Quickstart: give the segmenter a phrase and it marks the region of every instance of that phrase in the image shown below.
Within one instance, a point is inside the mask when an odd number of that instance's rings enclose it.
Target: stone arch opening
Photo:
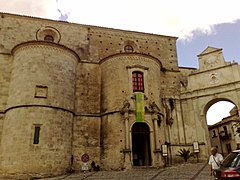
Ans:
[[[236,107],[235,103],[228,99],[223,98],[221,99],[215,99],[209,102],[205,107],[204,112],[206,119],[206,121],[208,125],[212,125],[220,121],[224,118],[228,116],[230,116],[230,111],[233,110],[234,107]]]
[[[208,127],[208,129],[210,144],[208,145],[212,146],[217,147],[219,152],[225,156],[238,147],[239,142],[235,137],[236,130],[236,126],[234,126],[236,122],[239,118],[238,108],[236,104],[238,104],[230,100],[230,98],[217,98],[207,103],[204,110],[206,123]]]
[[[138,122],[139,123],[135,123],[132,127],[132,144],[133,162],[133,166],[151,166],[151,157],[150,138],[150,131],[149,127],[146,123],[142,123]]]

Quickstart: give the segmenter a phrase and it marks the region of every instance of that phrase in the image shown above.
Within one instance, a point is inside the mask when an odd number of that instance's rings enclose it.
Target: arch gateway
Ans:
[[[240,69],[238,63],[225,61],[221,49],[208,47],[199,55],[199,69],[179,67],[177,62],[176,37],[158,35],[62,22],[4,13],[0,13],[0,150],[0,176],[22,176],[39,177],[60,175],[72,170],[80,171],[82,163],[81,156],[86,153],[89,157],[89,165],[93,161],[103,170],[119,170],[128,169],[138,166],[148,166],[157,167],[184,162],[177,154],[181,148],[189,149],[192,153],[197,147],[199,161],[206,161],[209,154],[210,142],[206,117],[206,111],[215,102],[219,100],[227,100],[233,102],[239,110]],[[190,161],[197,161],[193,157]]]

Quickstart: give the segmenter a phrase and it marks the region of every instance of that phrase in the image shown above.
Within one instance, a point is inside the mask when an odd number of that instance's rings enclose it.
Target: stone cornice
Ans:
[[[90,25],[73,23],[72,22],[60,21],[60,20],[58,21],[44,18],[36,17],[31,16],[14,14],[2,12],[0,12],[0,14],[4,19],[4,16],[8,16],[18,18],[23,18],[27,20],[31,19],[39,21],[47,21],[51,23],[51,22],[64,24],[65,25],[72,25],[77,26],[80,28],[87,28],[91,31],[89,32],[109,35],[112,36],[130,37],[133,38],[133,36],[131,35],[126,35],[126,31],[127,32],[130,34],[138,34],[141,36],[149,36],[153,37],[148,39],[150,40],[155,40],[161,38],[170,38],[176,40],[177,40],[178,37],[162,35],[146,33],[142,32],[133,31],[117,29],[106,27]],[[109,33],[109,31],[114,31],[114,33]],[[146,40],[148,40],[147,39],[143,38]],[[138,39],[140,39],[139,37]],[[153,38],[154,37],[156,38]]]
[[[190,76],[203,73],[209,72],[220,69],[230,67],[228,66],[238,65],[238,63],[236,62],[227,64],[217,67],[209,69],[207,69],[203,71],[195,71],[189,74],[189,76]]]
[[[68,52],[69,55],[74,57],[79,63],[80,59],[79,56],[72,50],[69,48],[68,48],[65,46],[58,44],[50,42],[42,41],[28,41],[30,42],[26,42],[16,45],[12,50],[12,54],[16,54],[20,49],[29,48],[37,47],[40,48],[40,47],[43,48],[47,48],[47,49],[51,48],[57,50],[64,51],[64,53]]]
[[[190,91],[181,92],[181,96],[181,99],[187,99],[203,97],[219,94],[225,93],[227,92],[240,90],[240,86],[239,88],[237,88],[233,85],[237,85],[236,84],[240,83],[240,81],[236,81],[234,82],[218,85],[219,86],[208,87],[199,89],[191,90],[193,91],[188,90]],[[221,87],[222,88],[226,86],[229,87],[230,85],[234,86],[232,88],[228,88],[228,90],[225,90],[221,91]],[[211,93],[211,89],[212,90],[214,89],[217,89],[217,91],[213,91],[215,93]],[[206,90],[210,93],[202,93],[201,95],[200,93],[204,91],[206,92]],[[186,96],[184,97],[182,97],[182,96]],[[200,95],[198,95],[199,93]]]
[[[214,53],[220,51],[222,51],[222,47],[221,49],[217,49],[209,52],[197,55],[197,57],[205,56],[206,55]]]
[[[0,52],[1,55],[11,56],[13,54],[9,53],[4,53]]]
[[[159,41],[160,38],[165,39],[172,39],[177,40],[177,37],[171,36],[162,35],[146,33],[142,32],[133,31],[125,30],[110,28],[95,26],[91,26],[94,28],[90,29],[89,33],[91,33],[95,34],[108,36],[113,37],[113,36],[118,37],[123,37],[129,39],[135,39],[146,40],[155,41]],[[134,37],[133,35],[134,33]]]
[[[76,114],[72,111],[71,110],[60,107],[48,105],[37,105],[32,104],[28,105],[21,105],[13,106],[6,108],[6,110],[2,113],[7,113],[9,111],[13,109],[21,108],[30,107],[42,107],[45,108],[43,107],[48,108],[57,109],[69,112],[75,115]]]
[[[126,66],[127,69],[137,68],[145,70],[148,70],[150,68],[140,65],[135,65],[131,66]]]
[[[126,60],[132,59],[133,61],[133,59],[138,60],[144,60],[149,59],[153,60],[159,65],[160,65],[161,68],[162,66],[162,65],[161,61],[156,58],[153,56],[140,53],[118,53],[120,54],[115,54],[107,57],[101,60],[100,63],[101,64],[109,60],[117,59]]]
[[[222,120],[219,122],[215,124],[211,125],[208,126],[209,131],[210,130],[223,126],[221,125],[231,124],[233,122],[238,122],[239,124],[239,119],[231,119],[227,121]]]

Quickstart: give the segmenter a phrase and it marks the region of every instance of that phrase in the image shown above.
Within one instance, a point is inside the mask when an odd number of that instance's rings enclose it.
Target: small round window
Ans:
[[[47,35],[44,37],[44,41],[46,41],[53,42],[54,40],[53,36],[49,35]]]
[[[128,53],[134,52],[132,51],[134,50],[133,47],[131,45],[126,45],[124,48],[125,52]]]

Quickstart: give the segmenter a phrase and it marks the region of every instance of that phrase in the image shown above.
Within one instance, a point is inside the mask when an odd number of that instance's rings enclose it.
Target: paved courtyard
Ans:
[[[85,173],[87,174],[81,173],[77,173],[69,175],[62,176],[54,178],[48,178],[44,180],[80,180],[84,179],[89,180],[177,180],[175,179],[184,180],[211,180],[212,178],[209,174],[209,168],[207,164],[205,163],[196,163],[194,164],[184,164],[163,168],[135,168],[131,170],[125,171],[109,171],[89,172]]]

